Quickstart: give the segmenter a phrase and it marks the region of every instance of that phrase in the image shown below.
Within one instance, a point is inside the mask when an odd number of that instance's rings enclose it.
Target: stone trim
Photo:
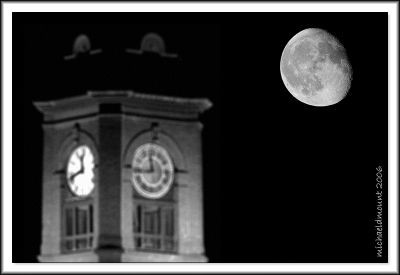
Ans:
[[[128,90],[111,90],[107,91],[88,91],[86,95],[50,101],[38,102],[34,102],[34,106],[42,113],[44,114],[46,122],[73,118],[100,112],[99,104],[120,104],[122,113],[132,113],[144,115],[177,118],[197,119],[200,114],[212,107],[211,101],[205,98],[187,98],[139,93]]]

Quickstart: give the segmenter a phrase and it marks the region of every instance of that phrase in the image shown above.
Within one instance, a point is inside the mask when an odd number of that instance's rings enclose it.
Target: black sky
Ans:
[[[98,89],[102,86],[191,97],[209,97],[215,106],[201,118],[204,123],[205,223],[206,252],[211,262],[376,262],[374,245],[375,185],[375,168],[379,165],[387,168],[387,13],[256,13],[194,14],[13,14],[13,196],[13,231],[13,260],[19,262],[33,262],[39,252],[41,219],[40,206],[42,136],[41,131],[41,116],[32,106],[33,101],[54,99],[84,93],[85,89]],[[354,70],[354,78],[349,95],[341,102],[330,107],[320,108],[306,105],[293,98],[286,89],[281,79],[279,65],[281,54],[287,42],[298,32],[309,27],[323,28],[337,37],[346,48]],[[85,33],[91,38],[93,48],[101,48],[111,56],[120,58],[124,48],[139,48],[141,38],[148,32],[157,32],[164,38],[168,52],[179,53],[180,59],[166,81],[163,70],[156,73],[162,80],[156,83],[138,75],[152,72],[151,68],[130,67],[130,62],[141,64],[139,59],[115,59],[116,64],[124,64],[119,71],[125,80],[105,81],[114,68],[94,66],[97,71],[81,66],[75,69],[63,61],[62,57],[71,53],[73,41],[78,34]],[[136,70],[131,79],[128,69]],[[77,78],[83,87],[74,84]]]

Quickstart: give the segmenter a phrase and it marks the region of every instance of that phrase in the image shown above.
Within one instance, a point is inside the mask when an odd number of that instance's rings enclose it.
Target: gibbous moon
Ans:
[[[346,50],[343,46],[333,35],[322,29],[310,28],[302,31],[295,35],[286,45],[281,56],[280,67],[281,76],[286,87],[293,96],[300,101],[306,104],[316,106],[327,106],[335,104],[345,98],[350,88],[352,79],[352,68],[347,56]]]

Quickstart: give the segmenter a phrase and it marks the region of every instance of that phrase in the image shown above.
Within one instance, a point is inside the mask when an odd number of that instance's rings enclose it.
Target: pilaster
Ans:
[[[99,127],[99,165],[98,169],[99,173],[98,190],[98,209],[97,213],[98,221],[98,250],[121,250],[121,194],[120,196],[122,179],[121,174],[121,128],[122,124],[121,115],[115,114],[101,114],[98,119]]]

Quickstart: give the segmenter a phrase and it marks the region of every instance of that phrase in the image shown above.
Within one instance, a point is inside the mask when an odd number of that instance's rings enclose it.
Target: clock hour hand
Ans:
[[[150,169],[143,169],[139,167],[134,167],[133,170],[134,173],[145,174],[151,173],[154,172]]]
[[[140,167],[133,167],[133,172],[135,173],[139,173],[143,174],[152,173],[154,172],[154,167],[153,160],[151,155],[149,155],[148,168],[146,169],[144,169]]]
[[[83,165],[82,165],[80,169],[81,170],[79,170],[71,175],[69,178],[70,182],[73,182],[75,178],[75,177],[84,172]]]
[[[147,169],[143,169],[138,167],[134,167],[133,170],[134,173],[142,174],[144,173],[148,173],[149,171]]]

